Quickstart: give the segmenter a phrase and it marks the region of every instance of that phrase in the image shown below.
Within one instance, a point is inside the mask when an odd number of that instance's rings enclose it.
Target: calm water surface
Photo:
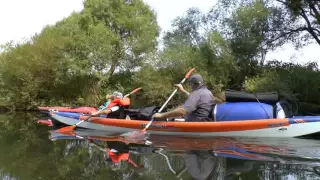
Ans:
[[[40,118],[40,114],[15,113],[17,114],[0,114],[0,178],[8,180],[32,180],[36,179],[51,180],[109,179],[142,180],[152,179],[177,180],[181,179],[186,180],[198,179],[205,180],[231,180],[236,179],[249,180],[268,179],[273,180],[320,179],[320,139],[316,137],[305,139],[290,138],[282,139],[226,138],[194,138],[150,136],[150,140],[154,143],[149,146],[137,143],[127,145],[124,140],[116,137],[108,136],[106,132],[80,130],[75,132],[77,136],[56,134],[51,127],[35,122]],[[115,149],[123,153],[129,152],[129,160],[125,160],[118,163],[107,161],[106,148]]]

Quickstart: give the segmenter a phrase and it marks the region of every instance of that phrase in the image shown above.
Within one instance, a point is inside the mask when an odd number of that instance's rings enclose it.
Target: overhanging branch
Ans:
[[[311,2],[309,2],[309,6],[311,10],[312,9],[315,14],[315,15],[319,17],[319,15],[320,15],[318,10],[316,9],[315,4],[314,4]]]
[[[320,35],[320,30],[316,29],[317,28],[312,28],[314,32],[315,31],[318,35],[319,37]]]
[[[310,13],[315,19],[316,19],[319,24],[320,24],[320,15],[314,4],[311,3],[313,2],[309,2],[309,7],[311,11],[312,9],[313,13],[314,14]]]
[[[309,29],[306,27],[299,27],[301,28],[293,29],[289,29],[289,31],[284,33],[282,33],[277,37],[271,40],[266,42],[265,45],[268,45],[280,39],[281,38],[283,38],[289,35],[290,37],[290,33],[291,34],[299,32],[306,31]]]
[[[314,31],[314,28],[313,28],[311,23],[306,14],[303,8],[301,6],[300,8],[301,12],[300,13],[301,16],[303,17],[307,24],[307,31],[309,32],[319,45],[320,45],[320,40],[317,35]]]
[[[277,1],[288,6],[290,5],[287,3],[287,2],[279,0],[275,0]]]

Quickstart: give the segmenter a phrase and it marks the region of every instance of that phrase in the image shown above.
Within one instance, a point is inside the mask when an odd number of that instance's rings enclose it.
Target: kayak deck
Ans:
[[[320,116],[308,116],[302,117],[298,117],[279,119],[272,119],[250,120],[215,122],[178,122],[156,121],[152,123],[148,130],[149,133],[153,134],[172,135],[195,136],[235,136],[258,137],[296,137],[316,133],[320,131]],[[79,127],[98,130],[113,131],[124,133],[132,131],[140,130],[147,125],[148,121],[116,119],[96,117],[92,117],[89,123],[86,121],[78,125]],[[66,113],[52,112],[51,115],[56,120],[68,125],[73,125],[82,120],[87,119],[89,116],[83,116],[72,113]]]
[[[96,108],[92,107],[86,107],[88,106],[82,107],[70,107],[54,106],[42,106],[38,107],[39,111],[46,113],[49,111],[67,112],[80,113],[89,114],[93,112],[96,112],[97,110]]]

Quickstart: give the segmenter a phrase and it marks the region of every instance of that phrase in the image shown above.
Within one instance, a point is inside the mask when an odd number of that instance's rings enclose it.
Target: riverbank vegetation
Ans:
[[[304,64],[282,62],[281,58],[271,61],[265,61],[266,54],[291,42],[295,47],[300,48],[309,43],[320,43],[320,2],[299,0],[219,0],[209,13],[204,13],[195,8],[191,8],[182,16],[175,19],[172,23],[172,29],[160,37],[160,27],[157,22],[157,14],[141,0],[126,1],[122,0],[111,1],[85,0],[82,12],[75,12],[53,25],[47,26],[38,34],[36,34],[29,40],[19,44],[9,43],[2,45],[0,56],[0,95],[1,105],[13,109],[29,109],[38,106],[99,106],[104,100],[105,95],[115,90],[119,90],[126,93],[137,87],[144,89],[131,97],[134,106],[144,106],[154,104],[161,105],[172,91],[174,83],[178,83],[187,71],[193,67],[204,76],[206,83],[215,95],[223,99],[223,92],[227,89],[242,90],[253,92],[279,91],[280,95],[290,100],[298,102],[299,112],[305,114],[320,113],[320,76],[319,67],[312,59]],[[181,103],[184,97],[177,95],[169,104],[174,105]]]

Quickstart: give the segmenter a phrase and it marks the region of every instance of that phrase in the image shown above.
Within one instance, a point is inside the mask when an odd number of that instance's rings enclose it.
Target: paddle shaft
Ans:
[[[177,92],[178,88],[175,88],[175,89],[168,99],[167,100],[159,110],[158,112],[161,112],[167,104],[175,94]],[[185,82],[186,78],[185,78],[179,83],[182,84]]]
[[[171,99],[175,94],[177,92],[178,88],[176,88],[167,100],[158,111],[158,113],[160,113]],[[148,127],[149,129],[149,127],[152,123],[154,119],[153,117],[150,122],[149,120],[149,122],[146,126],[143,131],[145,131]],[[181,84],[187,79],[185,78],[179,83]]]
[[[177,92],[178,88],[175,88],[175,89],[168,99],[167,100],[158,111],[159,114],[167,104],[175,94]],[[194,70],[194,68],[190,70],[182,80],[180,83],[181,84],[183,84],[185,81],[191,74]],[[154,119],[153,117],[151,120],[142,131],[146,131],[146,130],[152,123]]]
[[[75,124],[74,126],[78,126],[80,124],[85,121],[88,121],[92,116],[91,115],[86,119],[81,121]],[[106,106],[104,107],[98,111],[98,113],[106,109],[108,107]],[[109,102],[110,102],[110,101],[109,100]]]
[[[83,120],[82,120],[74,125],[65,127],[58,130],[56,131],[58,132],[69,131],[73,131],[77,126],[85,121],[89,120],[92,116],[90,115],[87,119]],[[136,89],[132,91],[128,94],[123,97],[126,97],[134,93],[135,93],[141,89],[142,88],[136,88]],[[107,106],[105,106],[105,107],[99,110],[98,112],[100,112],[107,108]]]

